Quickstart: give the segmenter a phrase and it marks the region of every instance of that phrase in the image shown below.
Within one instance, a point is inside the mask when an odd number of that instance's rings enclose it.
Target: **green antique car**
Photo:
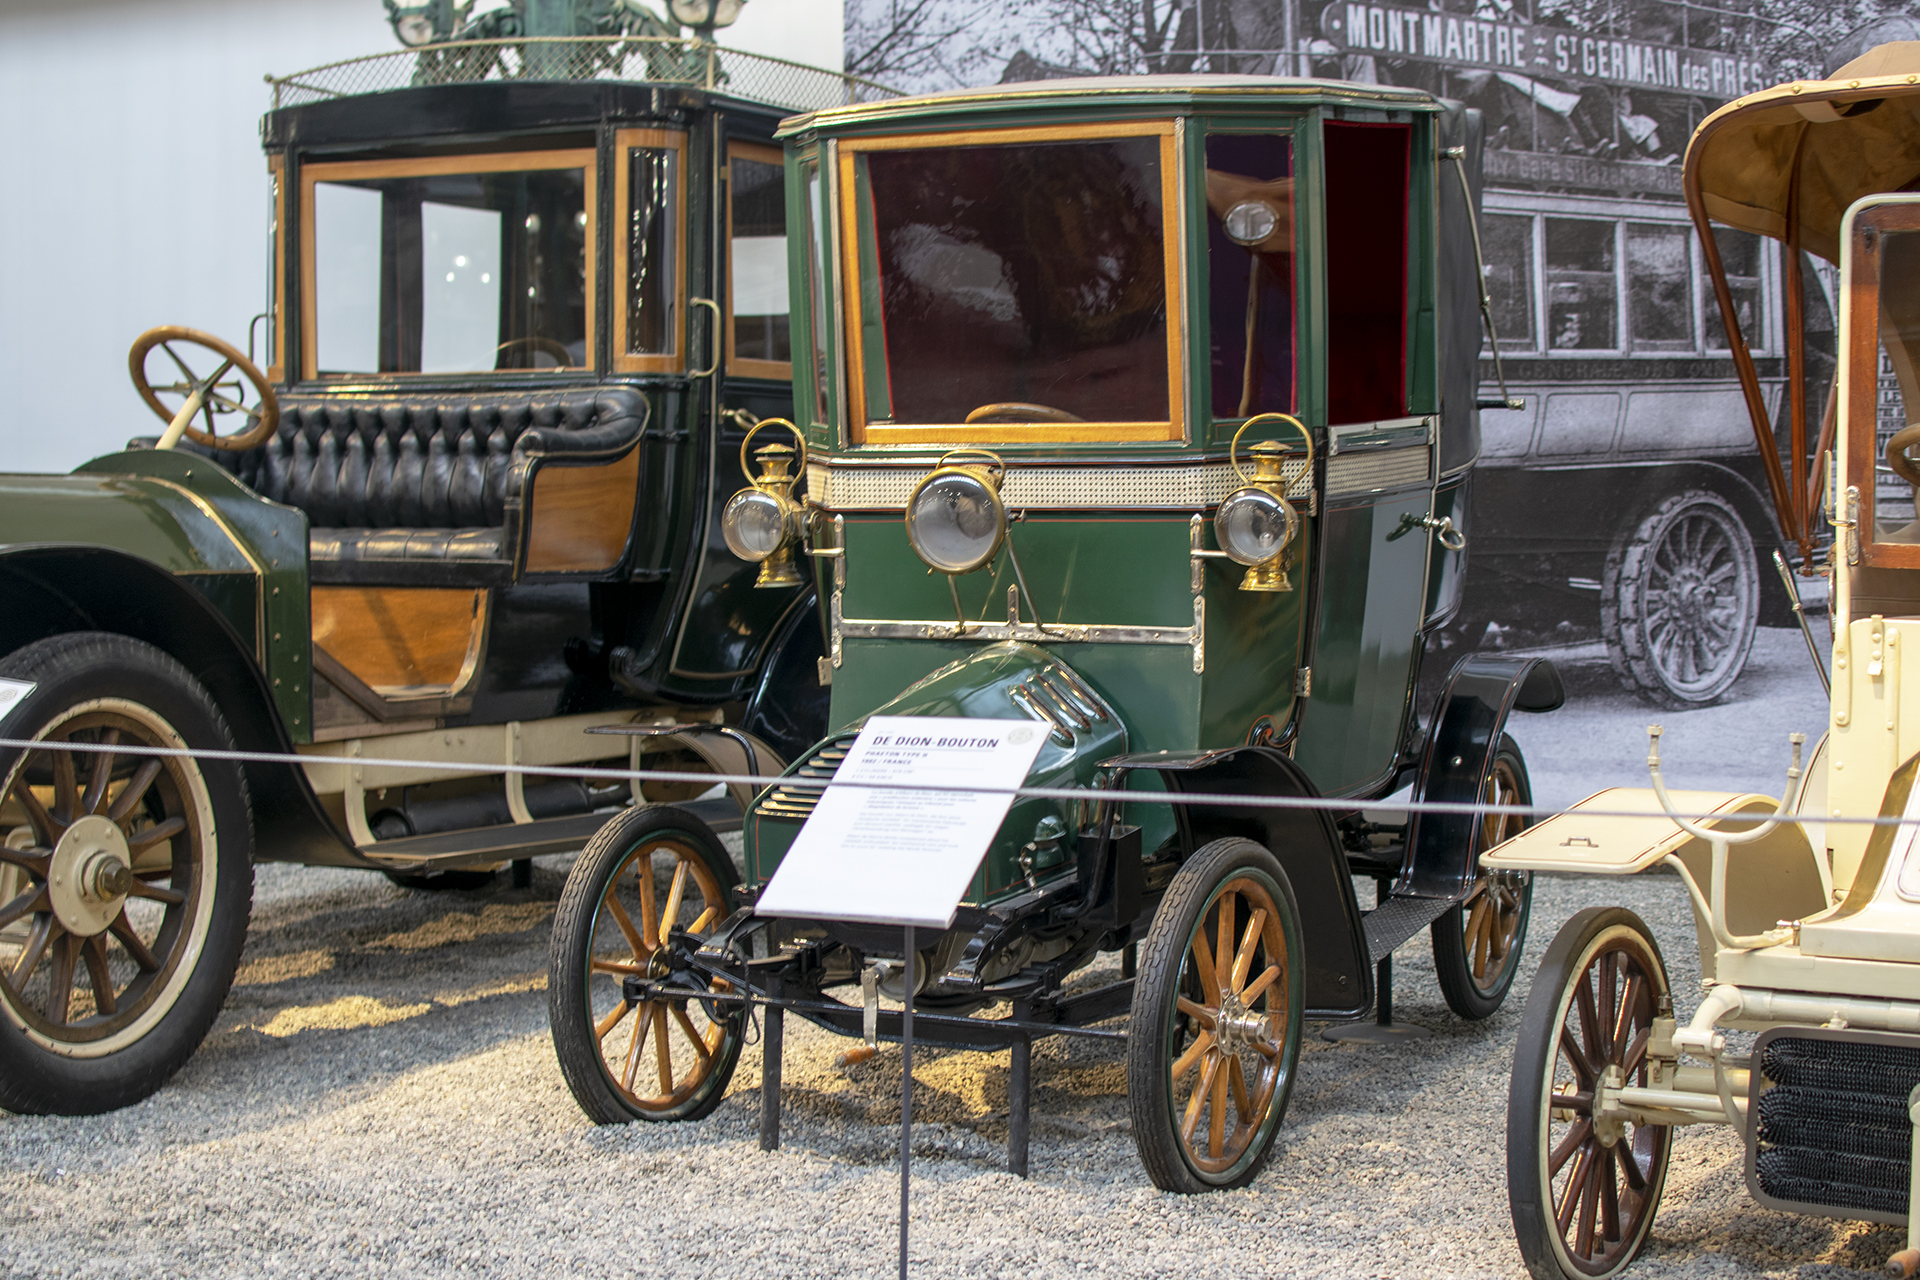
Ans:
[[[877,998],[912,999],[920,1038],[1012,1052],[1011,1164],[1025,1173],[1031,1040],[1051,1033],[1126,1038],[1133,1131],[1154,1182],[1181,1192],[1245,1184],[1265,1163],[1291,1087],[1303,1020],[1390,1022],[1391,953],[1429,927],[1442,988],[1457,1014],[1484,1019],[1508,994],[1527,927],[1530,879],[1477,871],[1475,857],[1520,822],[1473,805],[1529,800],[1526,765],[1503,727],[1510,709],[1552,710],[1563,694],[1547,662],[1486,654],[1456,665],[1435,705],[1415,707],[1424,637],[1457,609],[1479,428],[1478,114],[1413,90],[1304,80],[1194,76],[1047,82],[827,109],[784,122],[797,423],[741,444],[748,486],[725,511],[728,544],[776,584],[811,573],[824,607],[834,729],[749,807],[739,871],[698,819],[666,807],[628,810],[602,831],[574,867],[555,922],[549,992],[558,1055],[577,1100],[599,1122],[696,1118],[717,1105],[735,1066],[750,1004],[767,1006],[762,1143],[776,1143],[783,1012],[850,1034],[897,1038],[902,1016]],[[954,920],[908,956],[893,929],[756,915],[754,904],[869,715],[1029,718],[1048,735],[1028,785],[1070,792],[1016,799]],[[1369,805],[1404,789],[1463,807],[1409,821]],[[1122,953],[1115,982],[1067,984],[1102,951]],[[1353,877],[1373,879],[1376,901],[1362,905]]]
[[[0,475],[0,985],[0,1107],[20,1112],[97,1113],[148,1096],[193,1052],[223,1004],[247,930],[254,858],[376,869],[419,888],[476,887],[507,863],[523,878],[535,854],[577,849],[619,808],[636,801],[685,800],[718,828],[737,827],[749,789],[699,800],[707,784],[547,775],[589,765],[775,773],[828,729],[812,586],[756,590],[759,569],[728,554],[719,523],[740,442],[759,416],[792,412],[782,164],[773,129],[787,112],[884,91],[834,74],[633,29],[530,40],[549,5],[488,9],[493,35],[360,59],[278,80],[263,129],[274,211],[264,370],[226,342],[184,329],[154,329],[134,345],[131,375],[166,434],[63,475]],[[398,5],[395,29],[411,41],[464,5]]]

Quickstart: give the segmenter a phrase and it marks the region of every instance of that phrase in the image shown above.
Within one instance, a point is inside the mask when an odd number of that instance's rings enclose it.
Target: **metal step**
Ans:
[[[1452,899],[1405,896],[1394,896],[1362,916],[1371,961],[1376,963],[1456,904]]]
[[[396,838],[358,849],[362,855],[398,871],[438,870],[470,865],[494,863],[580,849],[600,828],[617,815],[618,810],[546,818],[524,824],[504,824],[491,827]],[[730,797],[680,802],[673,807],[691,812],[706,822],[716,833],[723,834],[741,829],[742,813]]]

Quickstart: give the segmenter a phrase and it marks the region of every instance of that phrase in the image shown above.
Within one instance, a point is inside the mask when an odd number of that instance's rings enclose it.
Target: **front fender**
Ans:
[[[1484,794],[1506,720],[1513,709],[1536,712],[1552,711],[1565,703],[1561,679],[1550,660],[1478,652],[1462,658],[1449,677],[1434,716],[1413,795],[1421,801],[1472,803]],[[1408,855],[1392,893],[1450,899],[1462,895],[1475,877],[1474,825],[1480,820],[1470,813],[1429,813],[1412,814],[1407,844]]]
[[[1029,786],[1058,788],[1089,787],[1102,761],[1126,751],[1129,728],[1080,675],[1040,647],[1019,642],[990,645],[928,675],[871,713],[877,715],[1034,720],[1048,727],[1048,736],[1026,779]],[[1057,853],[1039,849],[1034,856],[1036,878],[1042,882],[1065,875],[1074,865],[1074,836],[1092,821],[1091,806],[1053,799],[1017,798],[968,890],[967,903],[982,904],[1027,890],[1020,854],[1045,818],[1057,818],[1066,833]],[[820,793],[775,785],[756,798],[746,817],[744,842],[748,879],[756,887],[770,878]],[[865,716],[801,756],[787,774],[828,779],[865,720]]]

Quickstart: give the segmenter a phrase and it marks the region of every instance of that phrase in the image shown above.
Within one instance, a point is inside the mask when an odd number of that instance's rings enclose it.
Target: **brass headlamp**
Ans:
[[[1312,475],[1313,447],[1310,431],[1297,419],[1283,413],[1268,413],[1249,418],[1232,439],[1229,460],[1243,486],[1223,500],[1214,520],[1216,542],[1229,558],[1248,567],[1239,589],[1254,591],[1292,591],[1287,569],[1289,547],[1299,533],[1300,521],[1286,493],[1291,484],[1284,471],[1293,451],[1275,441],[1261,441],[1248,450],[1254,467],[1251,475],[1240,466],[1237,450],[1240,439],[1255,424],[1275,419],[1293,425],[1307,445],[1304,475]]]
[[[771,417],[754,424],[741,444],[740,465],[752,486],[735,493],[724,508],[720,526],[729,549],[741,559],[761,564],[755,587],[789,587],[801,585],[805,580],[793,560],[791,547],[799,531],[804,512],[792,492],[804,474],[807,452],[804,436],[791,421]],[[757,476],[749,460],[749,450],[755,435],[768,426],[782,426],[794,435],[799,451],[784,444],[769,444],[752,455],[760,464]]]
[[[971,573],[991,563],[1005,541],[1008,521],[1000,490],[1007,468],[999,456],[983,449],[958,449],[943,456],[932,471],[915,487],[906,504],[905,527],[914,552],[931,568],[952,575]]]

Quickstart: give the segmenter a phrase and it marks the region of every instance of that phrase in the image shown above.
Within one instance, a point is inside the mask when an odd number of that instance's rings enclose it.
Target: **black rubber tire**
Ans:
[[[626,809],[595,834],[573,865],[554,915],[549,956],[549,1016],[555,1050],[563,1075],[579,1106],[597,1124],[699,1119],[720,1103],[736,1066],[742,1040],[743,1021],[739,1004],[700,1001],[692,985],[687,1000],[663,1001],[656,1025],[687,1027],[697,1015],[711,1063],[692,1089],[647,1098],[622,1085],[609,1065],[603,1043],[646,1017],[620,996],[620,976],[591,969],[597,953],[605,964],[616,953],[607,946],[630,937],[606,902],[635,857],[644,856],[653,865],[649,846],[689,866],[692,890],[719,914],[704,927],[709,931],[729,914],[737,877],[733,863],[711,829],[699,817],[665,804]],[[629,1080],[637,1079],[634,1069],[653,1028],[629,1048]],[[674,918],[682,929],[699,922],[690,897]],[[628,946],[622,964],[646,970],[650,956]],[[627,1011],[603,1033],[595,1026],[618,1006]],[[671,947],[661,947],[662,963],[671,961]],[[630,924],[636,912],[622,907]]]
[[[1761,579],[1752,537],[1734,507],[1717,493],[1692,489],[1664,498],[1611,548],[1602,573],[1601,628],[1613,666],[1625,685],[1655,707],[1680,708],[1717,702],[1744,671],[1757,628]]]
[[[1621,1224],[1612,1245],[1603,1237],[1580,1248],[1581,1220],[1595,1214],[1576,1206],[1569,1223],[1573,1248],[1556,1220],[1553,1178],[1546,1165],[1551,1153],[1580,1123],[1577,1106],[1556,1108],[1549,1102],[1555,1072],[1563,1057],[1563,1031],[1583,983],[1588,983],[1597,1022],[1609,1020],[1599,992],[1611,986],[1624,996],[1637,972],[1642,985],[1634,1001],[1633,1025],[1645,1027],[1671,1000],[1663,958],[1650,930],[1635,914],[1617,906],[1579,911],[1558,933],[1545,954],[1526,1003],[1515,1048],[1507,1121],[1507,1167],[1510,1210],[1522,1259],[1535,1280],[1601,1280],[1622,1273],[1644,1245],[1658,1207],[1671,1147],[1671,1129],[1666,1126],[1635,1126],[1610,1148],[1591,1138],[1576,1143],[1560,1166],[1569,1170],[1565,1195],[1572,1196],[1572,1181],[1589,1159],[1608,1158],[1608,1177],[1595,1191],[1612,1195]],[[1634,1152],[1632,1162],[1645,1190],[1621,1196],[1622,1146]],[[1626,982],[1617,971],[1604,984],[1599,979],[1610,955],[1624,957]],[[1623,1053],[1606,1050],[1608,1063],[1632,1059],[1636,1033]],[[1575,1017],[1572,1038],[1580,1042],[1586,1029],[1584,1013]],[[1646,1084],[1645,1057],[1627,1078]],[[1604,1211],[1585,1229],[1604,1233]],[[1555,1123],[1565,1123],[1568,1131],[1555,1139]]]
[[[1478,870],[1478,857],[1486,850],[1533,824],[1531,816],[1490,814],[1475,824],[1471,863],[1478,875],[1465,900],[1434,921],[1430,934],[1438,984],[1449,1008],[1458,1016],[1472,1021],[1488,1018],[1503,1005],[1517,973],[1529,925],[1533,882],[1532,873]],[[1492,773],[1484,798],[1496,804],[1531,805],[1530,778],[1519,746],[1503,733],[1496,748]],[[1483,900],[1491,911],[1489,944],[1484,951],[1467,945],[1467,930]],[[1506,950],[1497,953],[1494,942],[1503,937]]]
[[[160,1089],[195,1051],[212,1025],[232,984],[246,936],[253,886],[251,809],[244,773],[232,760],[165,759],[122,819],[110,814],[119,793],[109,787],[94,810],[131,835],[184,814],[182,830],[132,856],[135,866],[166,860],[165,869],[141,873],[131,881],[181,898],[176,904],[142,903],[131,913],[122,899],[114,918],[147,950],[152,969],[138,961],[113,930],[97,933],[100,964],[120,1010],[101,1010],[82,932],[68,932],[44,892],[45,909],[28,913],[29,941],[0,946],[0,1107],[19,1113],[93,1115],[133,1104]],[[105,736],[102,719],[120,727],[123,742],[147,737],[147,745],[233,750],[229,727],[204,689],[178,661],[153,646],[120,635],[93,632],[62,635],[33,643],[0,659],[0,677],[35,686],[0,719],[0,738],[37,738],[68,723],[81,735]],[[10,796],[22,767],[43,768],[55,753],[0,749],[0,797]],[[9,970],[44,928],[47,941],[35,966],[16,984]],[[115,756],[111,776],[130,780],[150,757]],[[13,833],[28,844],[47,849],[31,820]],[[85,991],[91,1008],[76,1009],[52,993]],[[93,757],[75,753],[79,778],[88,779]],[[78,822],[55,793],[51,808]],[[132,977],[120,988],[113,964]]]
[[[1297,904],[1284,870],[1268,850],[1251,840],[1232,838],[1212,842],[1194,853],[1176,874],[1139,949],[1128,1042],[1128,1098],[1135,1144],[1150,1178],[1161,1190],[1189,1194],[1244,1186],[1256,1178],[1270,1158],[1295,1077],[1303,1013],[1303,957]],[[1233,886],[1248,901],[1272,906],[1270,924],[1283,936],[1284,972],[1254,998],[1265,1001],[1266,1024],[1278,1013],[1285,1023],[1271,1057],[1246,1047],[1229,1055],[1196,1046],[1211,1035],[1203,1021],[1177,1008],[1182,996],[1208,1007],[1225,1007],[1218,990],[1208,994],[1197,966],[1188,965],[1190,947],[1218,899]],[[1235,1109],[1234,1152],[1221,1142],[1221,1161],[1212,1169],[1190,1149],[1182,1134],[1175,1084],[1196,1070],[1200,1075],[1191,1100],[1221,1071],[1248,1062],[1271,1075],[1240,1086],[1251,1103],[1252,1122]],[[1274,960],[1273,936],[1264,931],[1257,949],[1247,952],[1254,963],[1231,988],[1237,992],[1255,985]],[[1251,931],[1252,909],[1242,916],[1237,906],[1229,923],[1229,935],[1244,944]],[[1185,1052],[1197,1054],[1189,1069],[1176,1075],[1174,1069]],[[1224,1116],[1226,1108],[1208,1104],[1209,1125],[1216,1110]],[[1189,1120],[1196,1124],[1202,1110],[1196,1105]]]

